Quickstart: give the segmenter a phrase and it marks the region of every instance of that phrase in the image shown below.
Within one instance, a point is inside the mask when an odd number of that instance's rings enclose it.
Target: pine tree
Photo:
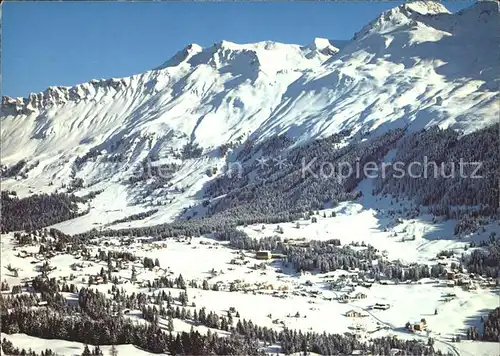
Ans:
[[[115,345],[113,344],[110,349],[110,356],[118,356],[118,351]]]
[[[172,316],[169,316],[168,319],[167,329],[169,332],[173,332],[174,331],[174,327],[173,320]]]
[[[98,345],[96,347],[95,345],[94,351],[93,349],[92,355],[97,356],[103,356],[103,355],[102,351]]]
[[[131,282],[135,282],[136,280],[137,279],[135,266],[132,267]]]
[[[82,356],[92,356],[92,354],[88,346],[89,345],[85,345],[84,350],[82,354]]]

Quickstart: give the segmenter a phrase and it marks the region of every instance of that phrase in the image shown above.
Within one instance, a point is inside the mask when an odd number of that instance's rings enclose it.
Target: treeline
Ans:
[[[307,211],[321,209],[326,205],[335,206],[338,202],[357,198],[356,186],[365,176],[362,168],[359,176],[354,170],[349,176],[347,165],[363,167],[367,162],[381,162],[390,150],[395,149],[395,161],[403,162],[407,168],[411,162],[424,162],[424,156],[430,162],[436,162],[440,171],[440,163],[445,163],[444,175],[433,176],[433,166],[427,169],[430,173],[428,178],[416,178],[407,174],[400,178],[392,166],[385,167],[385,176],[376,180],[374,193],[390,194],[417,199],[419,203],[430,206],[433,213],[458,218],[466,214],[474,218],[495,213],[498,207],[498,188],[496,184],[500,177],[496,166],[500,158],[497,149],[499,124],[488,128],[463,136],[451,129],[443,130],[436,127],[405,135],[405,129],[391,131],[383,135],[352,143],[346,146],[338,145],[349,132],[344,132],[291,149],[287,149],[293,142],[283,136],[275,137],[258,144],[249,139],[243,145],[234,162],[229,162],[229,169],[206,188],[204,203],[208,210],[208,217],[198,219],[188,215],[189,220],[150,227],[115,231],[89,232],[90,236],[106,234],[114,236],[143,236],[148,235],[161,237],[196,236],[240,225],[260,223],[277,223],[297,220]],[[51,209],[52,203],[39,210],[40,201],[59,200],[60,195],[30,197],[33,201],[15,202],[2,194],[2,202],[9,210],[9,206],[30,205],[33,209],[22,208],[24,218],[2,207],[2,217],[9,216],[1,222],[4,231],[42,226],[72,218],[76,212],[59,202]],[[461,178],[458,166],[461,160],[465,162],[482,162],[481,168],[475,173],[475,165],[465,165],[464,174],[482,175],[481,179]],[[255,159],[259,152],[268,155],[268,167],[261,167]],[[196,145],[186,145],[184,155],[191,157],[192,151],[198,154]],[[424,174],[424,167],[412,166],[412,174]],[[455,209],[451,206],[477,206],[474,210]],[[241,163],[241,170],[231,168],[231,163]],[[278,164],[280,157],[287,160],[282,165]],[[460,230],[466,229],[466,223]],[[168,167],[175,171],[176,167]],[[344,178],[337,177],[341,173]]]
[[[225,226],[219,230],[210,230],[210,226],[206,226],[205,234],[211,233],[217,239],[229,242],[230,246],[242,250],[269,250],[286,256],[285,262],[297,271],[311,271],[324,273],[337,270],[349,271],[355,269],[360,269],[368,277],[377,280],[389,279],[403,281],[412,280],[416,281],[422,278],[438,278],[445,274],[445,268],[438,264],[431,265],[423,264],[404,265],[397,261],[389,261],[381,256],[378,250],[367,244],[360,244],[362,248],[340,247],[340,239],[332,239],[324,241],[310,240],[303,244],[289,244],[288,240],[276,235],[257,239],[251,238],[244,232],[238,228]],[[489,267],[488,275],[494,275],[498,269],[498,243],[489,247],[486,242],[483,247],[492,249],[492,253],[485,250],[474,250],[471,256],[464,254],[462,264],[455,267],[460,269],[462,265],[481,274]],[[68,236],[51,228],[50,234],[56,236],[53,241],[49,240],[40,248],[46,251],[63,251],[67,243],[71,244],[71,250],[82,249],[82,254],[86,259],[91,258],[83,242],[88,238],[90,233],[76,236]],[[138,258],[128,251],[106,251],[100,250],[95,257],[108,263],[108,271],[112,271],[111,264],[113,260],[121,259],[130,261],[134,261]],[[150,269],[156,266],[160,266],[158,259],[142,258],[143,266]],[[165,287],[171,287],[174,282],[165,280],[165,284],[159,283]]]
[[[245,232],[240,230],[236,228],[228,228],[217,232],[214,234],[217,239],[223,241],[229,241],[230,246],[242,250],[267,250],[281,252],[283,251],[283,239],[279,236],[273,236],[265,237],[261,239],[250,238]]]
[[[233,248],[245,250],[269,250],[276,253],[280,253],[286,255],[286,263],[297,271],[315,271],[324,273],[337,270],[349,271],[357,268],[366,273],[367,277],[377,280],[386,279],[404,281],[411,280],[416,281],[422,278],[438,278],[445,274],[445,268],[438,264],[431,265],[423,264],[404,265],[397,261],[389,261],[381,256],[378,250],[369,245],[354,249],[349,246],[340,247],[340,239],[332,239],[324,241],[308,240],[306,246],[290,244],[279,235],[271,236],[257,239],[251,238],[244,232],[235,227],[225,225],[215,228],[210,225],[204,226],[200,225],[200,229],[190,236],[198,236],[204,234],[210,234],[219,240],[228,241]],[[490,267],[490,274],[495,273],[494,264],[498,265],[499,258],[495,257],[498,252],[488,253],[479,250],[474,252],[471,259],[465,254],[462,264],[466,266],[475,264],[475,271],[483,271]],[[147,263],[148,269],[158,264],[152,260]],[[102,253],[101,259],[103,260],[107,257]],[[202,222],[210,219],[195,220]],[[174,226],[178,223],[174,223],[169,226]],[[128,231],[123,229],[122,234]],[[155,227],[145,229],[155,229]],[[178,234],[182,236],[188,235]]]
[[[77,238],[67,235],[56,229],[52,228],[48,229],[43,227],[43,229],[29,230],[26,232],[16,232],[12,235],[19,246],[28,245],[37,242],[41,244],[39,252],[42,253],[52,251],[64,251],[71,252],[83,248],[82,242]]]
[[[392,165],[387,168],[385,177],[379,177],[375,185],[375,193],[389,194],[413,198],[420,204],[432,206],[434,214],[457,218],[461,211],[453,207],[460,206],[475,206],[480,215],[488,215],[495,214],[499,206],[498,194],[500,174],[498,167],[500,156],[498,148],[500,144],[499,123],[487,128],[465,135],[451,129],[441,129],[436,126],[405,136],[398,144],[393,162],[403,162],[407,173],[401,177]],[[407,171],[411,162],[418,162],[422,165],[412,165],[411,170],[412,176]],[[459,167],[462,161],[462,173]],[[475,164],[480,161],[480,165]]]
[[[37,167],[40,162],[37,160],[30,164],[25,160],[23,159],[13,165],[9,167],[2,165],[0,167],[0,178],[14,178],[18,176],[25,180],[28,176],[28,172]]]
[[[180,156],[182,159],[186,159],[197,158],[201,157],[203,150],[197,143],[187,142],[182,148]]]
[[[177,333],[177,337],[171,333],[167,334],[158,327],[151,324],[141,325],[121,317],[106,316],[96,320],[84,314],[66,314],[47,309],[27,310],[15,309],[6,313],[2,313],[2,331],[9,334],[16,333],[24,333],[31,336],[49,339],[60,339],[97,345],[110,344],[132,344],[154,353],[162,353],[198,355],[212,354],[231,355],[254,355],[263,354],[258,351],[258,345],[256,341],[246,340],[236,335],[229,337],[220,337],[216,334],[202,335],[195,331]]]
[[[297,214],[291,215],[286,213],[265,217],[251,217],[230,219],[226,219],[220,216],[207,217],[203,217],[199,219],[179,220],[169,223],[151,226],[121,229],[106,230],[100,231],[95,229],[76,235],[78,238],[87,239],[102,236],[125,237],[136,236],[134,237],[148,236],[152,236],[159,239],[163,239],[171,237],[198,237],[205,234],[219,234],[225,231],[233,231],[236,226],[260,223],[270,224],[281,223],[302,218],[304,214]]]
[[[150,324],[145,325],[135,324],[123,318],[108,317],[99,320],[95,320],[85,315],[65,314],[56,313],[50,310],[20,310],[16,309],[2,316],[2,332],[9,333],[24,333],[28,335],[48,339],[59,339],[99,345],[108,344],[132,344],[154,353],[163,353],[167,351],[173,354],[187,354],[194,355],[215,354],[236,355],[240,354],[253,355],[259,354],[257,342],[247,341],[235,336],[233,338],[219,337],[214,333],[208,337],[200,334],[196,331],[189,333],[183,332],[174,337],[171,333],[167,334],[158,327]]]
[[[4,355],[13,356],[56,356],[57,354],[52,351],[53,350],[47,349],[46,350],[39,353],[38,353],[30,349],[27,350],[27,351],[23,348],[15,347],[11,341],[6,339],[7,338],[3,338],[1,345],[2,352]]]
[[[112,225],[127,222],[138,220],[141,220],[153,215],[158,212],[158,209],[153,209],[148,211],[147,211],[136,214],[131,215],[121,219],[118,219],[113,221],[108,225]]]
[[[470,209],[473,211],[464,211],[463,208],[458,216],[453,216],[454,214],[452,212],[452,218],[458,218],[459,220],[454,228],[454,235],[465,235],[469,233],[473,233],[482,229],[487,225],[495,220],[500,220],[500,215],[487,216],[483,216],[481,210],[477,209]]]
[[[422,278],[439,277],[445,273],[444,267],[437,264],[430,266],[426,264],[414,264],[406,266],[398,261],[388,261],[380,256],[380,252],[371,245],[367,245],[362,249],[354,249],[349,246],[340,247],[333,241],[317,241],[313,240],[308,242],[308,247],[289,245],[284,245],[282,251],[287,257],[286,261],[297,271],[311,271],[324,273],[339,270],[351,271],[357,269],[365,273],[367,277],[372,278],[378,281],[383,279],[404,281],[411,280],[417,281]]]
[[[403,134],[405,130],[396,130],[369,142],[361,142],[341,148],[335,147],[347,133],[340,133],[326,139],[315,141],[305,146],[292,149],[287,155],[287,166],[280,169],[272,165],[262,172],[253,159],[254,153],[260,150],[274,154],[276,159],[280,153],[275,147],[285,148],[289,142],[283,137],[275,138],[256,146],[251,141],[247,141],[238,156],[238,161],[243,163],[244,173],[236,176],[228,172],[215,180],[207,189],[205,193],[208,203],[208,216],[196,219],[189,216],[187,219],[149,227],[99,231],[95,229],[81,235],[86,237],[103,236],[153,236],[161,238],[185,236],[199,236],[203,234],[219,233],[237,226],[260,223],[271,224],[293,221],[304,217],[307,212],[324,208],[327,203],[334,205],[341,201],[353,199],[359,196],[358,192],[353,191],[356,186],[364,177],[349,177],[340,183],[335,177],[322,177],[320,173],[323,161],[339,165],[343,162],[350,162],[354,166],[360,156],[361,162],[382,159]],[[252,172],[266,178],[266,184],[261,181],[250,182],[249,178]],[[307,173],[303,175],[302,159],[311,163],[310,170],[314,174]],[[212,197],[228,194],[216,203],[211,202]]]
[[[0,171],[1,175],[1,178],[9,178],[17,176],[26,165],[27,164],[26,160],[23,159],[9,167],[3,166],[3,164]]]
[[[462,264],[466,267],[469,272],[488,276],[486,277],[496,278],[500,276],[500,239],[494,237],[497,236],[493,233],[488,241],[481,245],[483,246],[475,249],[469,254],[464,254],[462,257]]]
[[[370,245],[362,245],[362,249],[354,249],[349,246],[340,247],[340,240],[332,239],[324,241],[308,240],[305,246],[301,244],[288,244],[286,239],[283,239],[279,236],[273,236],[256,239],[250,237],[244,232],[235,228],[230,228],[216,234],[219,239],[229,241],[231,246],[238,249],[255,250],[268,250],[286,255],[286,262],[298,272],[303,271],[318,271],[324,273],[337,270],[343,270],[347,271],[355,269],[366,272],[367,276],[376,280],[387,279],[395,279],[401,281],[412,280],[416,281],[422,278],[439,277],[445,273],[445,268],[438,264],[430,266],[426,264],[414,264],[406,266],[397,261],[388,261],[380,255],[379,251]]]
[[[170,305],[173,301],[169,294],[157,299],[158,307],[147,306],[149,299],[142,293],[125,296],[123,292],[113,289],[111,300],[101,293],[83,288],[79,293],[77,306],[56,305],[31,309],[21,306],[2,310],[2,333],[24,333],[28,335],[48,339],[60,339],[96,345],[111,344],[132,344],[154,353],[162,353],[198,355],[212,354],[235,355],[263,355],[265,345],[280,344],[283,352],[287,354],[298,352],[310,352],[333,355],[348,355],[357,350],[363,353],[371,352],[375,354],[389,355],[392,349],[397,348],[401,355],[441,355],[440,351],[435,351],[432,346],[414,340],[402,341],[392,338],[381,338],[362,342],[350,333],[345,335],[296,331],[287,329],[279,332],[271,328],[263,327],[241,318],[236,310],[230,307],[227,316],[219,316],[202,308],[194,311]],[[229,336],[221,337],[209,331],[203,336],[193,329],[189,332],[172,333],[173,325],[171,321],[173,317],[227,332]],[[125,306],[120,298],[126,298],[133,305],[143,311],[143,315],[149,324],[135,323],[121,316]],[[159,327],[160,316],[165,316],[168,320],[166,332]],[[167,309],[162,306],[162,300],[167,300]]]
[[[345,335],[297,331],[286,328],[282,331],[278,331],[271,328],[259,326],[248,320],[239,317],[238,312],[229,310],[226,316],[219,316],[212,312],[208,312],[203,308],[194,311],[184,308],[167,309],[163,308],[147,307],[142,310],[146,320],[158,324],[159,317],[168,318],[167,329],[172,317],[190,322],[196,325],[203,325],[210,328],[226,331],[231,331],[232,335],[239,335],[247,339],[257,340],[265,345],[280,344],[282,353],[289,354],[310,352],[325,355],[351,355],[355,351],[380,355],[391,355],[390,351],[396,348],[401,351],[396,355],[442,355],[434,350],[431,345],[426,345],[419,341],[414,340],[402,341],[391,337],[374,339],[366,343],[359,341],[355,335],[347,333]]]
[[[1,229],[2,233],[19,230],[34,230],[74,218],[79,216],[77,203],[80,199],[72,195],[63,193],[41,194],[37,194],[21,199],[15,196],[10,196],[8,191],[1,191]]]
[[[227,173],[217,178],[205,191],[206,198],[211,199],[223,196],[208,206],[209,215],[221,215],[228,219],[251,217],[267,217],[279,214],[286,214],[291,217],[312,210],[323,209],[326,203],[334,205],[339,202],[356,198],[360,195],[353,190],[365,176],[348,175],[347,163],[354,167],[358,161],[361,166],[367,162],[379,162],[404,134],[404,130],[397,130],[386,133],[375,140],[355,142],[342,148],[338,145],[347,133],[336,134],[328,138],[314,141],[304,146],[285,150],[289,143],[286,138],[274,138],[257,145],[247,142],[237,158],[238,165],[234,166],[229,163]],[[270,156],[265,156],[268,163],[263,167],[255,158],[257,152],[268,152]],[[339,173],[347,178],[338,179]],[[285,160],[280,165],[280,159]]]
[[[361,193],[354,191],[357,185],[365,176],[362,168],[359,176],[354,171],[348,177],[346,165],[363,167],[366,162],[381,162],[393,148],[396,153],[394,160],[404,162],[406,168],[413,161],[423,162],[425,157],[431,162],[436,161],[440,170],[440,162],[456,163],[456,176],[449,178],[442,177],[414,178],[407,174],[400,178],[391,166],[385,167],[385,176],[376,179],[374,193],[391,194],[417,199],[419,203],[430,206],[433,213],[451,218],[470,216],[471,223],[464,222],[456,229],[463,231],[479,217],[493,214],[498,207],[496,184],[499,178],[495,163],[499,161],[498,153],[493,148],[498,140],[498,124],[462,137],[456,131],[433,128],[406,135],[404,129],[391,131],[381,136],[343,146],[338,145],[348,133],[341,133],[287,150],[291,142],[286,137],[278,136],[257,145],[249,139],[239,151],[235,162],[240,164],[233,167],[230,161],[225,173],[216,178],[205,190],[204,206],[208,208],[208,216],[197,218],[188,214],[187,220],[143,228],[87,232],[88,236],[104,235],[117,236],[153,236],[161,238],[185,236],[199,236],[203,234],[218,233],[242,225],[262,223],[266,224],[288,222],[303,218],[305,213],[311,210],[323,209],[325,205],[334,206],[339,202],[359,197]],[[471,162],[482,162],[482,168],[476,174],[483,175],[483,179],[461,178],[458,166],[460,160]],[[267,167],[261,167],[255,159],[257,152],[269,154]],[[477,205],[474,209],[451,208],[458,205]],[[472,175],[474,167],[470,165],[464,168],[464,174]],[[417,166],[411,169],[413,174],[424,174]],[[285,159],[283,167],[276,164],[281,155]],[[444,172],[449,175],[452,168],[449,163]],[[337,178],[339,173],[343,175],[343,179]]]
[[[487,318],[484,323],[484,327],[483,338],[484,341],[500,342],[500,307],[497,308],[490,312]]]

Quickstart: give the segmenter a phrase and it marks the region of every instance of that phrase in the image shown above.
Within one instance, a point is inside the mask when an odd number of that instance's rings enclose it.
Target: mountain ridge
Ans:
[[[499,39],[490,33],[498,24],[498,6],[482,2],[455,14],[446,13],[440,6],[429,15],[419,2],[390,10],[379,17],[410,12],[415,18],[378,32],[374,31],[350,41],[338,51],[331,40],[317,38],[309,46],[289,45],[266,41],[242,46],[225,40],[205,49],[192,43],[156,69],[124,78],[95,80],[72,87],[53,87],[25,99],[2,97],[2,164],[11,166],[22,160],[41,163],[28,172],[25,180],[3,180],[7,187],[17,187],[27,192],[36,181],[56,182],[53,189],[69,184],[74,177],[84,179],[86,184],[126,180],[134,167],[150,157],[196,168],[201,176],[209,166],[220,166],[227,158],[217,152],[221,146],[241,150],[245,143],[262,142],[274,137],[285,136],[297,145],[345,131],[350,133],[347,141],[369,135],[375,137],[388,131],[403,128],[413,131],[434,126],[472,132],[497,121],[499,68],[497,60]],[[187,144],[199,146],[205,158],[192,161],[178,158]],[[205,177],[193,186],[192,195],[210,178]],[[117,172],[111,163],[119,159],[125,163]],[[76,160],[97,155],[87,163],[75,165]]]
[[[258,44],[273,44],[295,46],[302,48],[310,48],[314,49],[318,47],[317,42],[322,43],[322,50],[327,46],[326,42],[338,51],[340,49],[335,47],[334,42],[340,42],[345,44],[357,39],[379,22],[384,19],[390,18],[398,14],[402,14],[410,17],[415,16],[438,15],[443,14],[448,15],[452,15],[443,4],[433,1],[418,0],[412,2],[406,3],[386,11],[366,25],[359,31],[355,33],[351,40],[333,40],[316,37],[310,45],[299,45],[289,44],[273,41],[265,41],[243,44],[237,44],[233,42],[224,40],[215,43],[210,47],[205,48],[195,43],[189,44],[161,65],[145,72],[129,76],[108,78],[94,79],[73,85],[60,85],[50,86],[41,92],[31,93],[25,97],[14,97],[2,95],[2,105],[12,105],[43,94],[58,91],[74,91],[86,84],[92,84],[97,85],[102,83],[113,86],[117,86],[128,78],[146,73],[150,71],[160,70],[171,66],[175,66],[181,64],[176,62],[179,58],[183,58],[180,62],[184,61],[186,56],[191,56],[200,52],[205,49],[216,48],[221,48],[227,46],[243,47],[247,46],[251,47]],[[461,15],[465,12],[477,9],[483,14],[492,11],[498,10],[498,3],[492,0],[479,1],[467,8],[459,11],[457,15]]]

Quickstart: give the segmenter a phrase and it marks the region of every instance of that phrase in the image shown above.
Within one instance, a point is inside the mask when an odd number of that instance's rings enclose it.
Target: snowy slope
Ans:
[[[164,220],[178,214],[184,204],[189,204],[208,179],[204,173],[207,168],[221,165],[224,158],[217,158],[216,148],[222,144],[240,142],[248,138],[262,140],[285,133],[301,142],[329,135],[344,129],[351,129],[353,133],[378,132],[409,125],[410,131],[438,124],[469,132],[498,121],[499,36],[500,21],[497,2],[481,2],[453,15],[438,3],[418,2],[390,9],[364,27],[339,51],[329,40],[317,38],[308,46],[264,42],[242,45],[223,41],[205,49],[192,43],[161,66],[145,73],[119,79],[97,80],[71,87],[53,87],[24,99],[3,97],[1,119],[2,164],[11,165],[22,159],[39,163],[24,180],[9,179],[2,182],[4,188],[18,190],[22,195],[59,188],[73,177],[83,178],[85,184],[105,191],[99,206],[103,211],[112,199],[112,205],[135,204],[132,196],[138,192],[124,191],[119,184],[128,177],[136,164],[152,156],[168,162],[178,162],[183,168],[175,175],[174,184],[188,188],[171,212],[162,211]],[[198,143],[209,156],[198,160],[178,161],[171,155],[188,142]],[[91,150],[99,155],[75,169],[74,160]],[[119,165],[109,162],[120,156]]]
[[[430,3],[436,6],[428,10],[429,4],[415,3],[401,6],[386,12],[355,35],[355,39],[338,54],[315,71],[306,73],[287,90],[281,103],[268,122],[259,130],[259,134],[270,132],[286,132],[291,125],[298,136],[303,132],[320,136],[342,129],[371,130],[378,128],[382,130],[411,124],[410,130],[434,125],[471,131],[497,119],[498,113],[499,48],[499,36],[500,25],[497,4],[492,2],[482,2],[452,16],[441,4]]]
[[[1,336],[3,340],[5,338],[13,343],[15,348],[16,347],[29,349],[30,348],[34,351],[40,353],[48,349],[52,350],[56,355],[78,356],[82,354],[86,344],[63,340],[50,340],[29,336],[25,334],[11,334],[11,335],[2,333]],[[146,356],[155,355],[155,354],[144,351],[132,345],[128,344],[126,345],[120,345],[116,346],[118,354],[126,356],[129,355]],[[105,345],[101,345],[100,348],[103,352],[103,354],[110,354],[111,346]],[[93,349],[93,345],[90,345],[91,349]]]
[[[173,132],[189,137],[206,147],[223,143],[238,135],[253,131],[267,118],[290,83],[299,77],[303,71],[320,66],[330,56],[320,53],[322,49],[266,42],[246,46],[223,41],[205,49],[192,44],[157,69],[127,78],[93,81],[70,88],[62,87],[52,87],[39,94],[34,94],[26,99],[16,99],[4,98],[2,125],[3,156],[6,161],[15,160],[28,155],[53,155],[60,151],[67,152],[88,142],[92,146],[122,138],[137,136],[157,135],[159,141]],[[18,147],[23,147],[23,153],[19,152]]]

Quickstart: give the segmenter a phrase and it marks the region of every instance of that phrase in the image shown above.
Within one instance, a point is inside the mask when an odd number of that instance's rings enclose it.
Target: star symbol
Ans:
[[[267,160],[268,161],[265,157],[261,157],[256,160],[257,161],[257,165],[260,166],[260,169],[263,169],[268,166]]]
[[[286,164],[287,159],[281,156],[281,155],[277,157],[279,158],[274,159],[275,163],[276,161],[276,167],[277,165],[278,169],[282,169],[287,166],[287,162]]]
[[[257,175],[255,178],[256,179],[260,181],[261,181],[263,186],[266,184],[266,178],[261,177]]]

